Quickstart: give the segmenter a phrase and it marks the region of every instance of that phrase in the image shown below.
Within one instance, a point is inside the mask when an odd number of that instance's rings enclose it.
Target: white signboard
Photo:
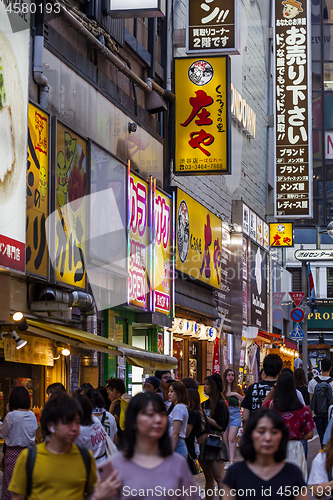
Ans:
[[[164,17],[165,13],[165,0],[109,0],[109,4],[108,15],[112,17],[119,18],[127,18],[150,17]]]
[[[333,250],[323,250],[320,249],[316,250],[299,250],[295,251],[294,255],[297,260],[302,261],[322,261],[333,260]]]

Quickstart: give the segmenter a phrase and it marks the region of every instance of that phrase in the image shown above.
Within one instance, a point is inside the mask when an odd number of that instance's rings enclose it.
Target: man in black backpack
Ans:
[[[330,358],[324,358],[321,362],[321,375],[314,378],[309,382],[308,389],[310,400],[311,408],[314,412],[316,425],[322,448],[323,446],[323,439],[328,422],[328,408],[333,402],[333,379],[329,375],[332,365]]]
[[[269,354],[264,359],[263,364],[263,368],[265,375],[265,379],[251,385],[247,389],[245,397],[240,405],[243,407],[243,427],[245,430],[246,423],[249,417],[250,413],[261,407],[266,396],[275,384],[278,376],[282,369],[283,364],[281,358],[276,354]]]

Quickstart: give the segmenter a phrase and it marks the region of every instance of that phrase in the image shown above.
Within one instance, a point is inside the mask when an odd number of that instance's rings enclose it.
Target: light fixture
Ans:
[[[10,333],[10,334],[15,341],[16,343],[16,349],[20,349],[26,345],[27,343],[27,341],[20,338],[18,334],[17,334],[15,330],[12,330]]]
[[[13,320],[15,323],[15,327],[20,331],[25,331],[27,330],[29,326],[22,312],[15,312],[13,316]]]
[[[327,226],[327,233],[332,239],[333,237],[333,221],[331,221]]]
[[[68,356],[71,354],[69,349],[66,347],[67,348],[63,348],[61,352],[61,354],[67,357]]]

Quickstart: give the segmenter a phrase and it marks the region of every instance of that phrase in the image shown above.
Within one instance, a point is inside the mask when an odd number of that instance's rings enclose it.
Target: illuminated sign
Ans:
[[[155,223],[154,266],[154,310],[166,314],[170,314],[171,300],[171,271],[170,267],[171,261],[172,223],[172,203],[169,197],[156,188],[155,193],[155,215],[154,219]]]
[[[279,247],[289,247],[293,246],[293,223],[270,223],[270,246]]]
[[[138,0],[108,0],[108,6],[106,9],[107,13],[110,17],[117,18],[136,18],[159,17],[164,17],[166,11],[165,6],[165,0],[141,0],[138,3]]]
[[[236,121],[245,133],[250,137],[254,139],[256,130],[256,114],[252,109],[247,103],[245,99],[243,99],[241,95],[231,82],[231,114],[232,118]]]

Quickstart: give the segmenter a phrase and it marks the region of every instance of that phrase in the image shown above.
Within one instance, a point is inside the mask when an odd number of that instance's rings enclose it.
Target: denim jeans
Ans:
[[[307,459],[308,451],[308,441],[302,440],[301,441],[302,445],[303,445],[305,456],[306,460]]]
[[[319,437],[320,439],[322,449],[323,447],[323,439],[327,425],[328,425],[328,417],[319,417],[315,416],[314,419]]]
[[[185,439],[179,437],[177,443],[176,447],[175,452],[181,455],[185,458],[187,458],[188,453],[187,446],[185,442]]]

